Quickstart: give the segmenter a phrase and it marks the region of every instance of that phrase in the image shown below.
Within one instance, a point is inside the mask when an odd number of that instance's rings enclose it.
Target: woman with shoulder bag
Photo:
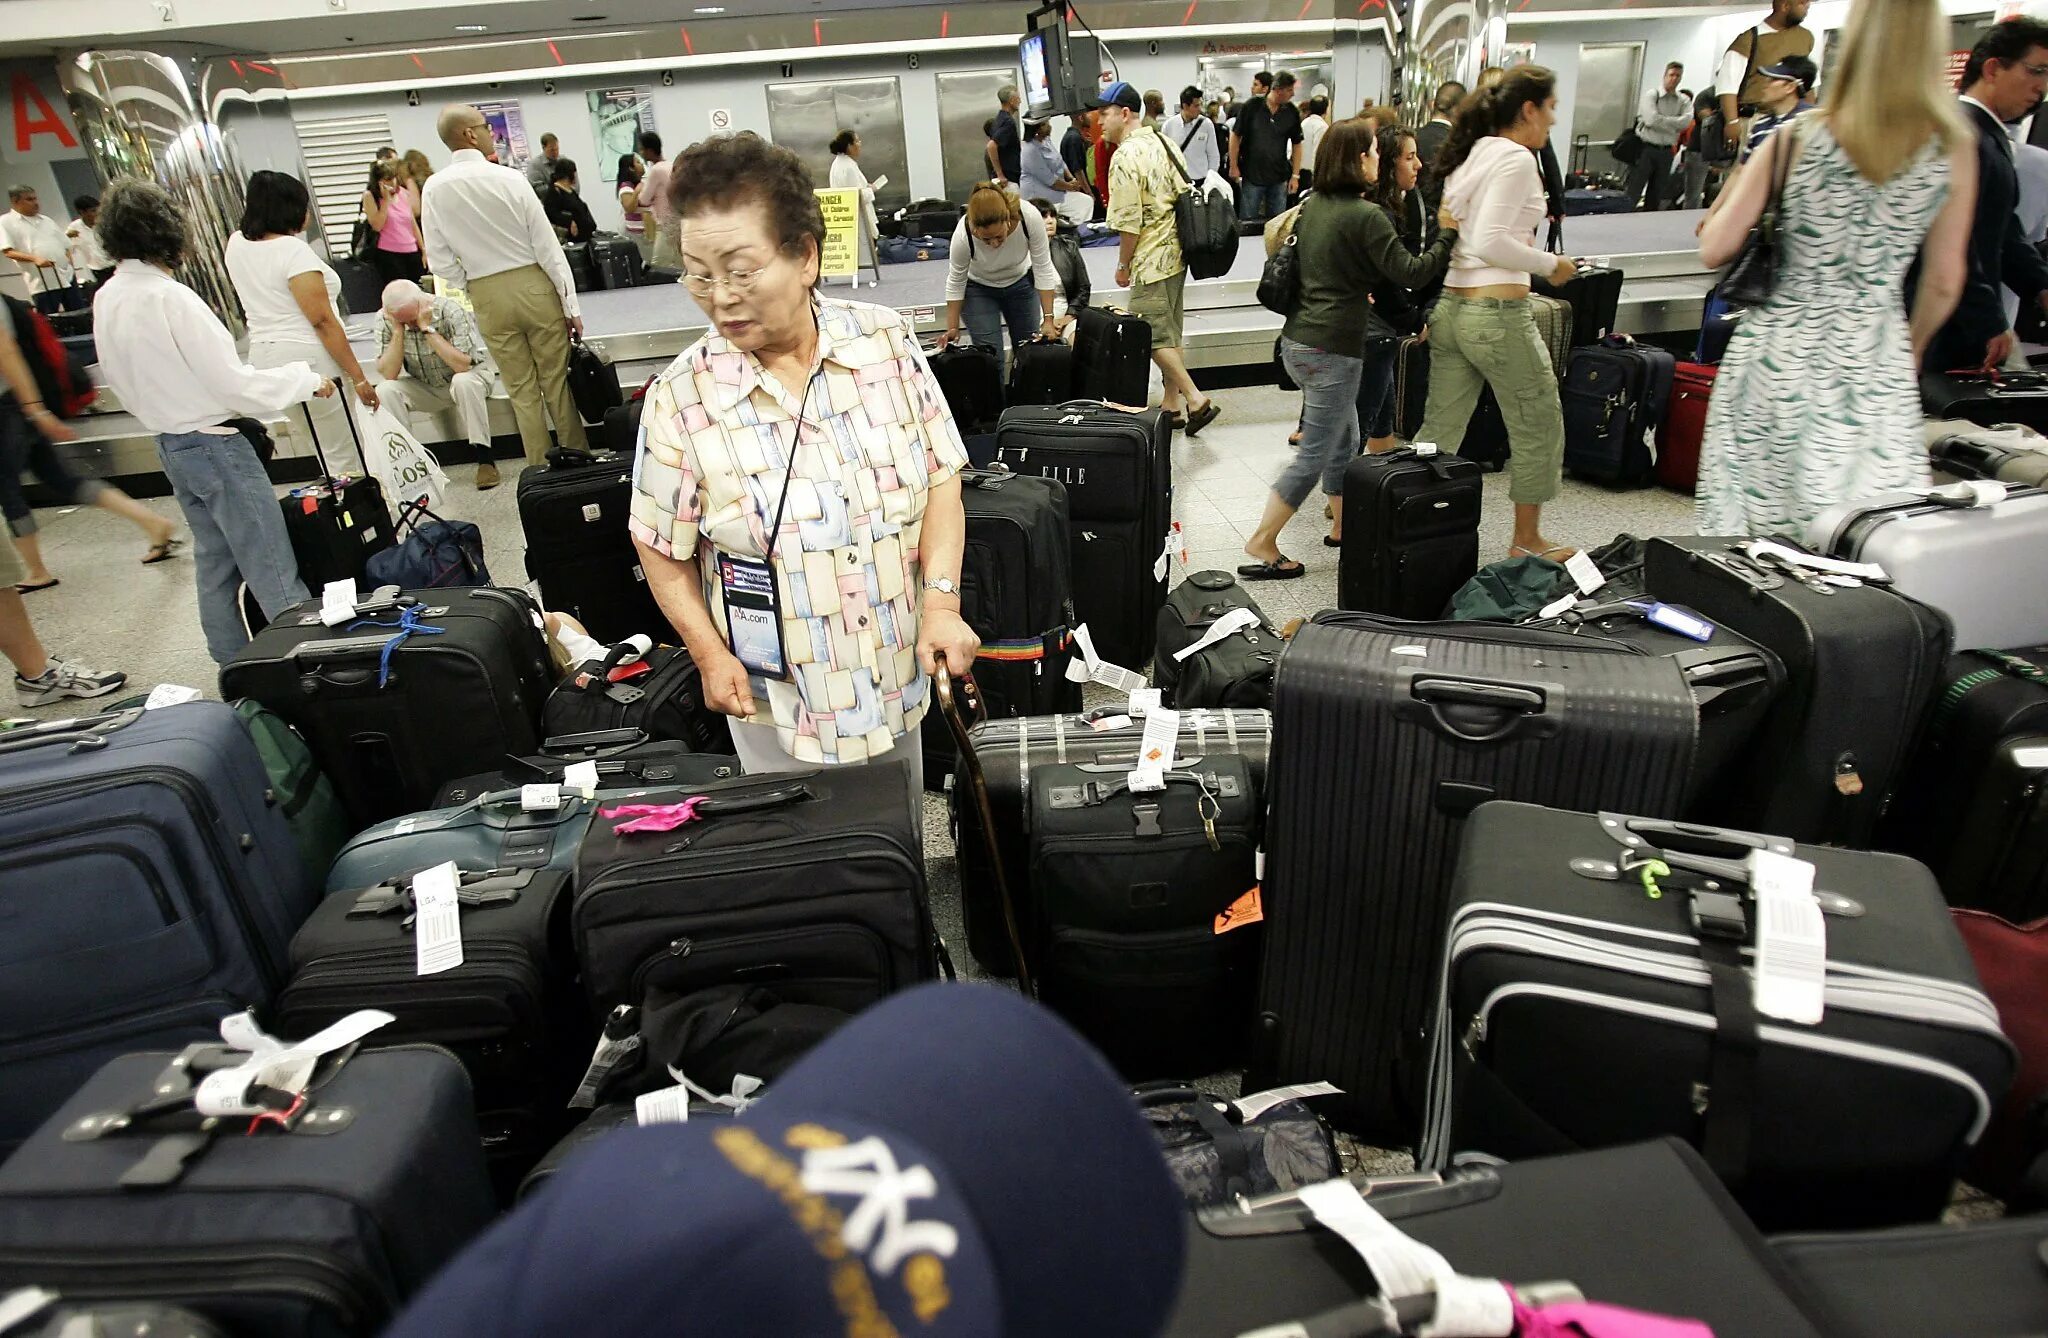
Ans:
[[[1056,338],[1055,300],[1062,287],[1050,255],[1046,225],[1037,208],[1025,209],[1016,195],[989,180],[976,184],[952,238],[946,292],[946,327],[938,340],[941,349],[961,340],[963,320],[969,342],[991,348],[1003,364],[1002,334],[1007,323],[1013,345],[1022,345],[1035,337]]]
[[[1552,544],[1541,532],[1541,507],[1561,489],[1564,434],[1557,376],[1529,302],[1531,274],[1540,274],[1561,286],[1577,274],[1571,261],[1536,246],[1536,230],[1545,223],[1549,204],[1538,158],[1556,118],[1555,76],[1545,68],[1523,65],[1492,81],[1461,104],[1434,172],[1444,183],[1443,202],[1469,225],[1455,246],[1444,290],[1430,321],[1430,376],[1425,419],[1417,439],[1442,445],[1462,442],[1483,388],[1491,387],[1502,412],[1512,450],[1509,494],[1515,508],[1510,556],[1541,556],[1563,561],[1576,550]]]
[[[1977,143],[1946,84],[1947,21],[1935,0],[1856,0],[1833,58],[1824,106],[1768,136],[1701,232],[1700,259],[1714,269],[1739,258],[1753,266],[1758,241],[1775,248],[1767,298],[1746,310],[1721,365],[1704,432],[1698,490],[1698,529],[1706,534],[1798,535],[1817,512],[1846,499],[1927,485],[1917,374],[1920,359],[1963,295],[1977,188]],[[1917,256],[1922,264],[1909,322],[1903,284]],[[1751,233],[1773,208],[1777,225],[1758,240]]]
[[[1442,289],[1441,277],[1415,290],[1396,283],[1380,284],[1372,293],[1373,312],[1398,337],[1380,341],[1378,364],[1369,359],[1358,402],[1359,423],[1370,453],[1380,453],[1396,447],[1396,391],[1400,338],[1427,338],[1426,316]],[[1373,197],[1411,252],[1420,255],[1435,238],[1434,220],[1417,185],[1422,167],[1414,132],[1406,127],[1388,126],[1378,132],[1377,144],[1381,166]]]
[[[1444,230],[1420,257],[1406,249],[1384,211],[1368,196],[1380,171],[1375,136],[1369,124],[1357,119],[1337,123],[1325,135],[1314,166],[1317,190],[1302,206],[1293,232],[1299,278],[1298,298],[1281,336],[1281,355],[1288,374],[1301,388],[1303,440],[1268,496],[1260,522],[1243,547],[1252,562],[1238,567],[1238,575],[1251,580],[1293,579],[1306,571],[1301,563],[1285,556],[1278,547],[1281,531],[1318,483],[1331,498],[1341,497],[1343,474],[1357,453],[1360,427],[1356,408],[1373,332],[1369,295],[1378,285],[1424,286],[1443,273],[1458,235],[1456,221],[1448,211],[1439,215]],[[1336,547],[1341,539],[1341,512],[1336,514],[1338,530],[1324,542]]]

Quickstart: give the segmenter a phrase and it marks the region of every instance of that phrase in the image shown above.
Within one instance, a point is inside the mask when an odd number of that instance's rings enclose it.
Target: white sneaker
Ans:
[[[125,673],[97,670],[74,661],[70,662],[51,657],[50,666],[41,677],[30,679],[16,673],[15,684],[18,704],[25,706],[40,706],[67,698],[80,699],[102,696],[119,690],[127,681]]]

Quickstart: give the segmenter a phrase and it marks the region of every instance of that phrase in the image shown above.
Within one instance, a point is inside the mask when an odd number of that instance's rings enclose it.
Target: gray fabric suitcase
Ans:
[[[1984,505],[1971,489],[1982,485],[1960,484],[1922,492],[1887,493],[1827,508],[1811,521],[1804,539],[1817,553],[1881,566],[1898,592],[1943,610],[1955,625],[1953,644],[1960,649],[2012,649],[2048,643],[2048,607],[2037,594],[2048,587],[2048,490],[2006,486],[2003,498]]]

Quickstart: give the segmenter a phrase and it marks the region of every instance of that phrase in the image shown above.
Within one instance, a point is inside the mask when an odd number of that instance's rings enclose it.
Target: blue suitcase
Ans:
[[[215,701],[54,721],[0,735],[0,1155],[28,1134],[108,1059],[125,1052],[215,1038],[220,1017],[268,1002],[284,980],[290,939],[317,899],[259,752],[232,709]]]
[[[1566,473],[1610,486],[1647,486],[1653,481],[1655,468],[1654,434],[1665,418],[1675,378],[1676,357],[1667,351],[1639,345],[1626,336],[1613,336],[1573,350],[1561,391],[1565,441],[1563,464]]]
[[[565,794],[561,807],[551,811],[523,811],[518,787],[487,792],[463,804],[388,820],[368,828],[343,847],[329,871],[325,886],[329,893],[364,888],[452,860],[463,870],[550,868],[569,871],[574,865],[576,853],[601,801]]]

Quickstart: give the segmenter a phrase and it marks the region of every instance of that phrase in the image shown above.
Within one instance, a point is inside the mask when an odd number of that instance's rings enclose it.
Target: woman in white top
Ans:
[[[995,350],[1001,360],[1003,327],[1007,322],[1013,345],[1027,342],[1034,336],[1056,339],[1055,304],[1061,284],[1050,254],[1046,225],[1037,208],[1023,209],[1017,197],[989,180],[976,184],[952,239],[946,288],[947,324],[939,345],[942,349],[961,338],[963,319],[970,342]]]
[[[616,172],[617,195],[622,214],[624,231],[640,252],[643,267],[652,265],[654,239],[647,230],[651,210],[643,210],[639,202],[639,190],[646,174],[636,154],[628,153],[620,155]]]
[[[1429,317],[1430,374],[1425,419],[1417,439],[1454,449],[1461,442],[1483,387],[1493,388],[1512,447],[1509,493],[1515,508],[1511,556],[1542,556],[1561,561],[1575,551],[1553,544],[1540,530],[1541,505],[1556,495],[1562,482],[1563,427],[1557,380],[1546,344],[1537,329],[1529,300],[1531,274],[1562,285],[1576,274],[1571,261],[1541,250],[1533,240],[1546,215],[1546,199],[1535,153],[1545,144],[1556,114],[1555,75],[1540,66],[1521,66],[1465,102],[1454,122],[1435,170],[1446,180],[1442,206],[1464,223],[1452,256],[1443,297]]]
[[[101,370],[129,412],[156,435],[160,461],[192,534],[200,618],[210,656],[225,664],[247,643],[236,593],[244,582],[269,618],[307,597],[270,480],[250,441],[226,420],[240,416],[270,416],[310,396],[330,397],[335,387],[302,361],[262,371],[242,363],[228,330],[198,296],[174,276],[189,243],[185,222],[168,193],[153,183],[126,177],[107,187],[98,233],[117,270],[95,299],[96,337]]]
[[[226,267],[248,321],[250,364],[260,368],[277,368],[304,361],[323,377],[346,379],[364,405],[375,408],[379,398],[350,345],[336,306],[341,286],[336,272],[298,235],[308,225],[309,198],[305,187],[295,176],[259,170],[250,177],[241,227],[230,236],[225,252]],[[323,454],[332,462],[349,458],[351,436],[342,396],[308,411]]]
[[[849,129],[840,131],[829,146],[832,156],[828,184],[831,189],[856,189],[861,192],[857,266],[874,265],[874,244],[878,234],[875,193],[859,163],[863,146],[858,133]]]

